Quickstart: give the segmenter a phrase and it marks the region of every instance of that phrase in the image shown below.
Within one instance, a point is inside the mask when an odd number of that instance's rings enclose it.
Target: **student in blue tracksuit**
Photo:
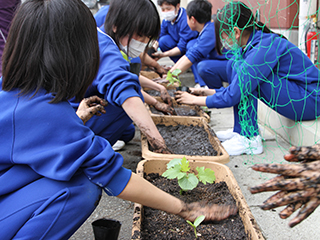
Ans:
[[[159,91],[164,102],[160,102],[143,91],[142,90],[142,94],[146,103],[155,107],[157,110],[166,112],[173,113],[173,109],[164,103],[171,105],[171,98],[168,93],[165,87],[150,80],[143,76],[139,74],[141,65],[140,56],[142,56],[141,51],[144,52],[144,47],[138,51],[134,50],[132,46],[130,49],[130,56],[124,56],[130,64],[130,71],[138,75],[139,75],[139,80],[141,86],[153,89]],[[121,12],[113,11],[107,16],[110,6],[108,5],[100,9],[94,16],[97,23],[97,26],[101,25],[100,30],[99,36],[105,33],[105,28],[104,23],[107,18],[107,23],[113,24],[111,19],[120,19],[117,24],[120,24],[125,27],[128,26],[127,21],[128,19],[125,11]],[[116,150],[120,150],[128,142],[134,137],[135,129],[133,124],[130,124],[125,131],[122,131],[121,137],[114,143],[113,148]],[[112,137],[117,137],[112,132],[107,134],[102,132],[101,127],[106,127],[111,119],[109,120],[102,120],[98,117],[97,121],[101,121],[102,126],[99,126],[99,129],[93,127],[94,131],[98,134],[104,137],[108,140],[113,142]],[[124,27],[124,31],[115,37],[119,39],[125,36],[129,33],[129,29]],[[133,25],[143,24],[146,18],[140,18],[140,22],[132,23],[132,29],[137,27]],[[104,43],[101,41],[100,46],[101,49],[105,49]],[[134,18],[134,8],[130,13]],[[113,65],[115,64],[112,58],[109,58]],[[108,65],[101,65],[102,68],[106,66],[110,67],[108,62]],[[127,50],[123,49],[122,53],[126,52]],[[100,21],[104,21],[102,25]],[[120,51],[119,47],[116,51]],[[104,117],[109,118],[109,115]],[[115,6],[115,3],[111,5]],[[150,17],[147,14],[146,17]],[[153,20],[156,21],[157,19]]]
[[[187,21],[190,29],[199,32],[198,37],[188,42],[186,54],[182,57],[179,60],[170,70],[172,73],[175,69],[179,69],[183,72],[191,66],[194,76],[196,85],[202,87],[207,86],[212,88],[221,86],[221,82],[226,79],[226,69],[227,61],[225,55],[219,55],[216,50],[215,28],[214,24],[211,20],[211,11],[212,7],[211,3],[206,0],[196,0],[190,2],[187,7]],[[209,65],[211,72],[206,71],[206,66],[202,65],[199,69],[199,62],[208,59],[212,60]],[[203,80],[200,75],[206,76]],[[203,70],[203,74],[199,72]]]
[[[155,187],[129,170],[122,167],[123,159],[121,155],[113,151],[108,141],[94,134],[77,115],[67,100],[74,96],[81,100],[87,88],[91,83],[99,68],[99,49],[95,22],[89,9],[79,0],[29,0],[23,2],[12,23],[3,56],[3,78],[0,78],[0,126],[0,204],[0,240],[19,239],[68,239],[90,215],[97,206],[103,189],[109,196],[114,196],[173,213],[193,222],[197,216],[204,214],[207,220],[221,220],[235,213],[236,208],[232,207],[210,206],[197,203],[187,204]]]
[[[186,53],[187,47],[187,43],[192,39],[196,38],[199,32],[195,31],[192,31],[187,23],[187,17],[186,10],[180,6],[180,0],[158,0],[157,3],[160,6],[163,19],[161,26],[161,30],[158,42],[156,42],[156,50],[158,45],[162,52],[158,52],[153,54],[156,58],[169,57],[172,61],[176,62]]]
[[[281,36],[271,32],[263,23],[256,21],[250,9],[241,2],[234,2],[225,6],[216,17],[216,31],[221,33],[220,38],[217,32],[217,48],[221,49],[221,41],[223,46],[232,50],[234,56],[229,62],[227,67],[229,87],[204,91],[208,97],[198,97],[187,94],[178,94],[179,102],[207,106],[211,108],[221,108],[234,106],[234,128],[225,132],[217,132],[218,137],[223,141],[223,145],[231,155],[238,155],[244,153],[260,154],[263,148],[257,122],[257,98],[282,115],[295,121],[314,120],[320,115],[319,92],[320,72],[307,56],[293,44]]]
[[[160,21],[156,8],[152,2],[147,0],[139,0],[139,2],[127,0],[111,2],[104,26],[98,29],[98,35],[100,54],[100,65],[98,73],[93,82],[86,92],[85,97],[96,95],[104,99],[109,103],[105,110],[109,113],[99,117],[94,116],[86,123],[96,134],[105,138],[113,145],[119,140],[126,142],[130,141],[134,136],[135,131],[132,122],[134,122],[137,126],[146,136],[153,149],[165,153],[170,153],[164,141],[144,105],[143,100],[148,103],[157,102],[154,98],[142,91],[139,80],[137,75],[130,73],[130,67],[129,62],[124,59],[128,57],[137,58],[144,51],[146,46],[150,39],[157,37],[160,30]],[[77,101],[72,101],[73,106],[77,109]],[[121,49],[125,57],[120,52]]]

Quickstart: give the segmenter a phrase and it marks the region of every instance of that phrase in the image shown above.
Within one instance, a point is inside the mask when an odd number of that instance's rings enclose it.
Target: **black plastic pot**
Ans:
[[[176,91],[182,91],[190,93],[191,92],[189,88],[190,87],[184,86],[178,86],[180,87],[176,87]]]
[[[118,239],[119,231],[120,233],[121,224],[119,221],[111,219],[107,219],[103,218],[104,219],[99,219],[92,222],[93,232],[94,232],[95,240],[116,240]]]

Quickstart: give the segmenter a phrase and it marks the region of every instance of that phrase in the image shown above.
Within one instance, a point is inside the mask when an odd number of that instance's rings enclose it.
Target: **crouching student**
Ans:
[[[202,91],[206,96],[195,96],[185,93],[177,93],[178,102],[206,106],[210,108],[223,108],[233,106],[234,114],[234,128],[223,132],[217,132],[217,136],[221,140],[224,147],[230,155],[251,154],[259,154],[263,152],[262,140],[259,131],[257,119],[257,99],[259,99],[280,114],[295,121],[315,120],[320,114],[319,95],[319,84],[320,72],[305,54],[293,44],[281,36],[272,32],[262,22],[257,22],[251,10],[243,2],[233,2],[228,4],[218,13],[215,21],[216,29],[217,46],[218,52],[223,46],[232,50],[234,56],[228,63],[227,67],[229,86],[215,90]]]
[[[0,150],[0,203],[0,239],[68,239],[90,215],[97,205],[103,189],[108,195],[136,202],[172,213],[193,221],[200,215],[205,215],[207,220],[221,220],[236,212],[236,208],[232,206],[212,206],[196,203],[188,204],[162,191],[122,166],[123,160],[121,155],[113,151],[108,141],[94,134],[77,115],[67,100],[73,97],[80,100],[93,80],[99,68],[99,48],[95,22],[89,9],[79,0],[26,0],[21,5],[12,23],[3,55],[3,78],[1,78],[0,100],[2,104],[0,111]]]
[[[217,88],[221,86],[223,80],[226,81],[226,67],[227,63],[226,56],[218,54],[216,50],[215,28],[214,24],[211,20],[211,11],[212,7],[211,3],[206,0],[194,0],[189,3],[187,7],[187,22],[191,30],[199,32],[198,38],[189,41],[187,45],[187,51],[185,55],[181,57],[177,63],[169,70],[172,72],[176,69],[180,69],[182,73],[190,67],[191,67],[194,77],[196,83],[195,88],[204,87]],[[207,73],[201,75],[208,75],[208,73],[205,66],[210,67],[210,76],[203,79],[199,76],[200,71],[207,71]],[[207,64],[199,68],[199,62],[210,58],[211,61],[209,65]]]
[[[161,26],[161,30],[159,38],[155,43],[155,48],[160,48],[162,52],[157,52],[152,55],[158,59],[165,57],[170,57],[171,60],[176,63],[186,52],[187,48],[187,44],[191,39],[195,39],[198,35],[198,31],[192,31],[189,26],[187,22],[187,17],[186,10],[182,7],[180,7],[180,0],[158,0],[157,3],[160,6],[163,19]]]

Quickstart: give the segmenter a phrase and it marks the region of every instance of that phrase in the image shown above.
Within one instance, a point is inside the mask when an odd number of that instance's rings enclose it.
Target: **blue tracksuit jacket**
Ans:
[[[319,93],[319,89],[320,72],[305,54],[293,44],[285,39],[280,37],[276,34],[263,33],[262,31],[256,31],[250,35],[246,49],[240,49],[238,53],[228,63],[227,72],[230,85],[226,88],[221,88],[217,90],[216,94],[207,97],[206,103],[209,108],[221,108],[235,106],[234,111],[236,116],[239,111],[238,105],[246,98],[250,99],[254,102],[258,98],[266,104],[282,115],[296,121],[309,120],[315,119],[320,114]],[[254,103],[252,114],[248,116],[252,121],[256,122],[256,103]],[[235,120],[235,124],[239,121]]]
[[[85,95],[86,97],[96,95],[108,101],[108,106],[106,106],[106,114],[102,114],[102,116],[94,116],[86,123],[96,134],[105,138],[113,145],[118,140],[119,140],[126,128],[129,127],[132,121],[127,115],[121,106],[125,100],[131,97],[139,97],[143,100],[140,83],[137,75],[130,73],[130,65],[122,56],[119,49],[111,37],[104,33],[103,25],[98,31],[98,37],[100,53],[100,65],[98,73],[92,84],[88,89]],[[77,108],[78,104],[71,100],[73,106]]]
[[[196,38],[198,36],[198,32],[194,31],[191,30],[187,23],[187,16],[186,11],[184,8],[180,7],[177,18],[173,24],[171,21],[164,20],[162,21],[161,28],[161,32],[159,38],[159,44],[162,51],[166,51],[171,49],[175,47],[178,47],[182,55],[186,52],[187,48],[187,44],[189,40]],[[169,35],[172,40],[174,41],[175,45],[176,46],[170,46],[170,49],[163,49],[162,45],[167,43],[165,43],[161,44],[161,40],[165,38],[166,38],[167,41],[166,35],[167,36]]]

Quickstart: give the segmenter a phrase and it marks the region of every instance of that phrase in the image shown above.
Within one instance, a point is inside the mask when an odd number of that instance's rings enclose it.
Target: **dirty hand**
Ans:
[[[172,99],[167,90],[164,86],[163,88],[161,88],[160,92],[160,96],[162,100],[170,106],[172,107]]]
[[[162,112],[171,114],[172,115],[176,115],[175,112],[174,108],[169,105],[168,104],[157,101],[156,102],[154,106],[156,110],[157,108],[157,110]]]
[[[156,52],[152,54],[153,57],[158,60],[164,57],[165,57],[163,53],[164,52]]]
[[[267,210],[286,205],[288,206],[283,210],[279,214],[281,218],[285,219],[292,215],[296,210],[300,209],[300,210],[296,217],[289,222],[289,226],[293,227],[305,219],[317,208],[320,203],[320,160],[314,160],[319,157],[319,145],[315,145],[311,147],[294,147],[290,148],[290,153],[285,155],[285,159],[289,161],[300,161],[303,163],[293,164],[255,164],[252,168],[257,171],[280,174],[264,183],[250,189],[251,193],[256,193],[268,191],[278,191],[278,192],[266,200],[261,207],[263,210]]]
[[[99,96],[90,96],[92,97],[85,98],[81,101],[77,110],[76,113],[83,122],[84,124],[94,115],[100,116],[102,112],[103,113],[106,113],[104,106],[107,106],[107,101],[98,97]]]
[[[197,97],[193,95],[186,92],[181,91],[177,91],[176,93],[175,91],[175,98],[177,102],[183,104],[187,104],[192,105],[193,103],[194,98],[195,98]]]
[[[163,77],[164,74],[167,74],[167,71],[163,66],[159,65],[155,68],[156,72],[161,76],[159,77]]]
[[[183,203],[183,208],[178,215],[187,220],[194,222],[195,219],[200,216],[202,215],[206,216],[204,221],[220,221],[225,219],[229,217],[230,216],[237,214],[238,210],[236,206],[228,205],[223,205],[211,204],[211,205],[204,202],[196,202],[192,203]]]
[[[215,94],[217,92],[213,89],[209,89],[197,88],[189,88],[191,94],[198,96],[207,96]]]
[[[158,139],[150,138],[146,137],[148,138],[149,145],[150,144],[153,149],[153,152],[157,153],[168,154],[173,154],[173,152],[168,149],[163,139],[163,141],[162,141]]]

